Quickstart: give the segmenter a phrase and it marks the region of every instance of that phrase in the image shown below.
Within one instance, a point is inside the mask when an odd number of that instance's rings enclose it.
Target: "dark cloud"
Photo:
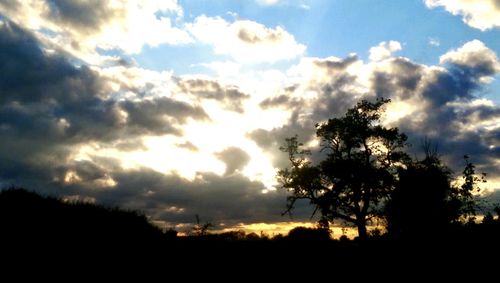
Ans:
[[[82,33],[88,34],[100,31],[101,27],[112,20],[123,19],[126,15],[126,10],[119,7],[113,7],[106,1],[95,0],[85,1],[59,0],[48,0],[47,2],[49,9],[47,17],[48,17],[64,26],[69,26],[73,29],[77,30]]]
[[[226,109],[240,113],[244,113],[244,109],[242,104],[244,100],[249,98],[249,95],[243,93],[239,91],[237,87],[233,86],[223,86],[216,81],[200,79],[182,79],[178,81],[178,85],[181,91],[188,94],[191,94],[200,99],[211,99],[216,100],[223,104]]]
[[[87,170],[82,170],[72,162],[70,156],[78,146],[94,142],[107,146],[113,146],[127,150],[132,146],[143,147],[142,142],[138,139],[142,135],[181,134],[180,125],[184,123],[188,117],[203,120],[208,118],[204,111],[199,107],[164,97],[138,101],[117,101],[110,98],[111,90],[108,86],[108,82],[97,73],[84,65],[76,68],[66,57],[45,52],[35,38],[29,33],[6,20],[0,27],[0,115],[0,160],[0,178],[2,182],[23,183],[35,188],[42,184],[62,182],[64,175],[70,170],[76,171],[81,178],[88,178]]]
[[[283,168],[289,165],[288,157],[285,153],[281,152],[279,148],[285,145],[285,139],[298,135],[299,141],[305,143],[311,140],[315,135],[315,122],[308,118],[301,121],[299,118],[300,114],[298,111],[294,111],[291,116],[287,124],[280,127],[275,128],[271,130],[257,129],[248,133],[246,135],[267,153],[272,163],[275,168]]]
[[[278,107],[282,105],[290,105],[290,104],[293,99],[288,96],[284,94],[283,94],[276,97],[267,98],[264,100],[259,104],[261,108],[266,109],[276,107]]]
[[[250,160],[250,156],[246,152],[241,149],[237,147],[229,147],[220,152],[216,153],[216,157],[225,163],[226,166],[225,175],[230,175],[236,172],[240,171],[247,165]]]
[[[376,96],[388,98],[395,96],[406,99],[411,97],[411,95],[415,93],[419,84],[422,80],[424,69],[423,67],[408,60],[403,58],[394,58],[390,64],[390,68],[383,70],[379,70],[375,71],[371,79]]]
[[[285,87],[282,93],[278,96],[274,97],[270,97],[263,100],[259,105],[262,109],[266,109],[276,107],[284,107],[289,109],[293,109],[303,104],[303,100],[296,97],[292,97],[293,93],[297,90],[298,85],[290,85],[292,86]]]
[[[200,120],[209,119],[208,116],[201,107],[194,107],[184,102],[176,101],[167,97],[162,97],[149,100],[145,99],[139,102],[125,101],[120,103],[121,108],[127,112],[127,126],[131,129],[134,134],[148,134],[157,135],[170,133],[173,134],[180,135],[180,130],[173,125],[186,122],[187,117]]]
[[[195,214],[200,215],[202,219],[218,224],[223,223],[229,227],[241,223],[253,223],[289,221],[290,217],[281,215],[286,209],[286,197],[284,191],[273,191],[266,193],[261,193],[265,187],[259,182],[251,181],[247,178],[239,174],[220,176],[209,173],[200,173],[195,181],[190,181],[175,175],[166,175],[146,169],[129,171],[115,172],[112,176],[117,183],[116,187],[108,190],[91,190],[84,188],[72,191],[76,195],[84,195],[95,198],[97,202],[109,205],[119,205],[123,207],[144,211],[154,219],[164,221],[171,225],[182,224],[195,224]],[[311,215],[312,211],[307,204],[299,206],[293,220],[307,221]]]
[[[0,7],[4,8],[4,9],[13,11],[17,11],[19,7],[19,2],[16,0],[2,0],[4,1],[0,2]]]
[[[44,18],[74,33],[89,35],[100,32],[102,27],[114,21],[120,21],[124,20],[128,13],[125,6],[121,5],[112,5],[107,1],[92,0],[86,1],[58,0],[40,0],[38,4],[46,8],[39,11]],[[24,12],[19,9],[21,1],[15,0],[8,0],[0,2],[0,8],[8,14],[13,15]],[[78,44],[76,41],[72,44]]]
[[[142,141],[139,136],[135,138],[131,137],[130,137],[125,140],[120,140],[113,142],[109,145],[109,147],[119,149],[117,150],[128,152],[126,151],[146,150],[147,148]]]
[[[344,70],[349,66],[357,61],[358,61],[358,57],[355,55],[351,55],[341,60],[319,59],[314,61],[315,65],[321,68],[327,69],[329,73],[339,72]]]

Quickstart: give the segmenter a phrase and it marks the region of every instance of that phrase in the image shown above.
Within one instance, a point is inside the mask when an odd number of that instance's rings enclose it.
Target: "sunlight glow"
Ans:
[[[413,113],[415,109],[416,108],[411,105],[403,101],[393,101],[387,106],[387,110],[385,113],[384,118],[384,122],[390,124],[394,123],[403,118]]]
[[[217,102],[207,101],[204,106],[212,121],[208,122],[192,121],[188,122],[184,128],[184,136],[180,138],[172,135],[143,137],[142,141],[146,149],[127,152],[121,151],[116,148],[104,148],[98,144],[89,144],[82,146],[74,156],[73,160],[92,160],[96,157],[102,157],[115,158],[121,161],[121,166],[125,169],[136,169],[142,167],[146,167],[165,174],[176,174],[189,180],[194,180],[199,172],[211,172],[222,176],[226,170],[224,162],[217,158],[216,154],[231,146],[235,146],[243,150],[250,156],[250,160],[240,172],[251,180],[262,182],[268,190],[273,190],[276,184],[275,169],[271,163],[270,157],[253,141],[248,138],[246,134],[256,128],[271,128],[282,121],[281,113],[273,111],[259,111],[255,108],[249,108],[247,115],[225,110]],[[112,179],[100,180],[98,185],[110,187],[116,185]],[[78,176],[73,172],[66,176],[65,182],[74,182]],[[192,150],[178,145],[189,141],[198,150]]]
[[[259,117],[257,112],[251,112],[244,115],[237,113],[223,110],[215,103],[205,104],[207,112],[213,121],[212,123],[200,122],[193,122],[186,126],[184,132],[186,139],[190,141],[203,152],[207,152],[214,153],[219,152],[231,146],[236,146],[242,149],[249,155],[251,159],[242,172],[246,176],[253,180],[257,180],[263,182],[267,188],[271,189],[275,183],[275,170],[272,166],[269,158],[255,143],[246,137],[246,133],[256,128],[268,128],[273,125],[273,120],[280,120],[281,117],[273,117],[274,113],[264,113]]]

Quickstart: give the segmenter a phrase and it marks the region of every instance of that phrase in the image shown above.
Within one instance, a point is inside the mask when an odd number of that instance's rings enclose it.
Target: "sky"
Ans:
[[[458,173],[463,165],[462,157],[467,153],[480,171],[488,174],[487,189],[492,198],[500,194],[500,2],[496,0],[379,0],[240,0],[129,0],[0,0],[0,186],[17,185],[70,200],[79,200],[139,210],[164,227],[187,230],[195,221],[195,215],[215,224],[217,229],[278,230],[311,222],[311,207],[301,202],[292,216],[281,216],[286,207],[286,194],[275,180],[276,171],[287,166],[287,156],[278,150],[285,138],[296,135],[311,148],[317,147],[314,124],[343,114],[360,99],[391,98],[381,122],[406,133],[412,146],[407,150],[413,157],[421,154],[420,145],[426,137],[436,144],[443,159]]]

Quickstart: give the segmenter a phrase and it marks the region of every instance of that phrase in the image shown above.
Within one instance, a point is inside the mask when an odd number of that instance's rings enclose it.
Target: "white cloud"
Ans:
[[[435,38],[429,38],[428,41],[429,45],[439,47],[441,44],[439,39]]]
[[[192,41],[188,33],[180,28],[174,26],[173,21],[177,17],[182,17],[183,11],[176,0],[155,1],[151,0],[84,1],[66,2],[68,1],[28,0],[23,1],[19,0],[7,3],[0,3],[0,12],[19,25],[37,32],[39,36],[81,59],[87,59],[94,62],[95,48],[110,49],[120,49],[128,53],[138,53],[144,45],[157,46],[161,44],[182,44]]]
[[[284,2],[283,0],[256,0],[257,4],[265,6],[270,6],[278,4]]]
[[[261,6],[268,6],[266,7],[275,6],[293,6],[291,7],[299,8],[305,10],[309,10],[312,8],[309,4],[310,0],[255,0],[256,3]]]
[[[259,23],[248,20],[237,20],[233,22],[228,22],[222,18],[218,17],[208,17],[203,15],[197,18],[193,24],[188,25],[188,29],[193,35],[197,39],[203,43],[212,45],[216,54],[225,55],[229,55],[235,60],[242,63],[256,63],[269,62],[271,63],[284,60],[288,60],[296,58],[304,53],[306,49],[304,45],[297,43],[294,37],[281,27],[269,28]]]
[[[461,47],[450,51],[440,57],[440,63],[450,63],[469,67],[475,69],[479,76],[483,78],[483,73],[487,73],[487,77],[492,74],[500,72],[500,62],[495,52],[484,45],[484,43],[478,40],[473,40],[466,43]]]
[[[376,46],[370,48],[369,53],[370,53],[369,58],[372,61],[381,61],[390,57],[391,57],[392,53],[399,51],[402,49],[401,44],[397,41],[392,41],[392,40],[388,42],[384,41],[380,43]]]
[[[432,8],[441,6],[454,15],[463,15],[463,21],[470,26],[484,31],[488,29],[500,27],[500,2],[497,0],[425,0],[426,7]]]

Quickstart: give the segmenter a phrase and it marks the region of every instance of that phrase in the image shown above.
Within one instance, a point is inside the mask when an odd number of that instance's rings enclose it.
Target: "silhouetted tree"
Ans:
[[[447,225],[452,217],[452,212],[448,203],[452,189],[451,182],[451,171],[441,163],[440,159],[435,155],[427,155],[424,160],[409,163],[405,169],[400,169],[399,176],[399,180],[389,202],[387,204],[387,226],[389,233],[394,236],[399,236],[406,237],[413,236],[418,237],[423,233],[435,233]]]
[[[482,221],[482,224],[487,225],[493,225],[495,222],[495,220],[492,214],[490,213],[492,212],[487,212],[484,217]]]
[[[469,156],[465,155],[464,158],[465,162],[465,166],[462,172],[462,178],[463,182],[459,187],[454,187],[451,193],[451,197],[452,205],[454,205],[454,209],[455,213],[452,220],[456,221],[460,217],[468,218],[467,217],[475,215],[477,206],[476,202],[476,198],[474,197],[474,193],[478,194],[481,190],[478,184],[486,182],[486,173],[479,174],[475,172],[475,165],[469,161]]]
[[[200,218],[198,214],[195,215],[197,224],[192,228],[192,233],[196,236],[204,236],[208,234],[208,230],[212,228],[214,226],[210,221],[205,223],[206,224],[201,224]]]
[[[173,240],[171,239],[176,239],[178,234],[178,230],[177,232],[174,228],[170,228],[166,230],[164,234],[166,239]]]
[[[367,224],[371,218],[377,215],[380,202],[388,197],[393,189],[396,178],[397,167],[409,157],[401,149],[405,147],[407,136],[398,132],[398,128],[385,128],[380,123],[380,117],[382,113],[382,106],[391,100],[379,98],[376,102],[362,101],[347,111],[344,117],[329,119],[326,123],[316,124],[316,133],[321,142],[321,151],[326,153],[325,158],[318,165],[312,164],[307,157],[311,152],[303,149],[296,136],[286,139],[286,145],[279,149],[288,153],[291,167],[283,169],[278,172],[278,179],[283,187],[293,193],[288,198],[288,213],[293,207],[297,199],[308,199],[315,209],[321,213],[320,223],[326,227],[335,220],[339,219],[345,222],[354,224],[358,230],[359,237],[363,239],[367,237]]]
[[[475,172],[474,165],[468,161],[468,156],[465,156],[466,165],[462,175],[463,182],[460,186],[454,183],[452,171],[440,160],[436,150],[430,151],[428,145],[424,144],[426,156],[423,160],[410,162],[405,168],[401,168],[399,174],[399,180],[389,202],[386,207],[387,211],[388,230],[393,236],[404,237],[420,237],[425,233],[435,234],[444,232],[452,224],[475,215],[476,202],[473,192],[479,190],[477,183],[485,181],[484,176],[478,176]]]

